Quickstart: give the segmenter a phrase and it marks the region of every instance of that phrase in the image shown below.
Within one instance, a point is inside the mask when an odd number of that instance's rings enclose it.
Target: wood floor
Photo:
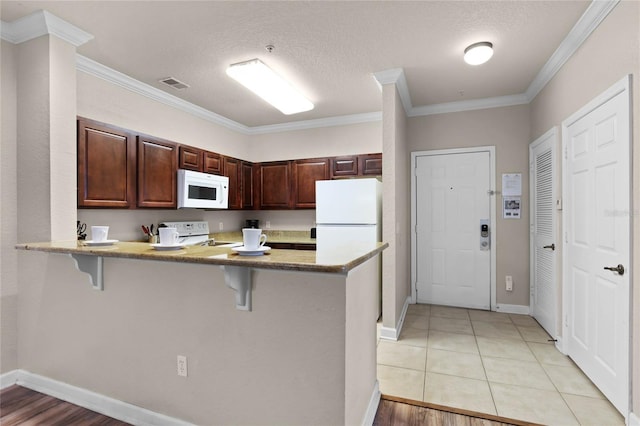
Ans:
[[[0,425],[4,426],[23,425],[65,426],[70,425],[86,426],[93,425],[116,426],[125,426],[129,424],[38,392],[17,385],[13,385],[0,391]]]
[[[444,425],[451,426],[532,426],[536,424],[504,418],[497,416],[476,413],[466,410],[450,408],[428,403],[383,395],[380,401],[373,425],[378,426]]]
[[[128,426],[129,424],[35,391],[17,385],[13,385],[0,391],[0,425],[4,426],[23,425],[69,426],[73,425],[82,426],[96,425],[113,426]],[[533,426],[534,424],[488,415],[479,414],[465,410],[456,409],[389,396],[382,396],[374,422],[374,426],[427,425],[468,426]]]

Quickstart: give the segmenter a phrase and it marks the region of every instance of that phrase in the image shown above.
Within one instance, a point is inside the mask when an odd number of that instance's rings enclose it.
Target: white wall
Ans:
[[[408,122],[409,148],[410,152],[444,149],[483,146],[496,146],[496,189],[501,192],[501,174],[506,173],[522,173],[522,191],[521,219],[502,219],[501,195],[495,197],[497,220],[496,226],[497,300],[498,304],[522,305],[528,307],[529,303],[529,208],[528,204],[529,176],[528,155],[529,133],[529,106],[519,106],[434,115],[410,118]],[[505,291],[505,275],[511,275],[513,279],[513,292]]]
[[[632,160],[633,240],[633,264],[631,270],[640,271],[640,199],[640,119],[638,113],[640,106],[640,16],[640,3],[633,1],[621,1],[534,100],[531,104],[531,128],[530,139],[533,140],[553,126],[558,126],[573,113],[626,75],[632,74],[632,117],[633,156]],[[632,410],[637,416],[640,409],[640,273],[634,273],[632,277],[632,357]]]

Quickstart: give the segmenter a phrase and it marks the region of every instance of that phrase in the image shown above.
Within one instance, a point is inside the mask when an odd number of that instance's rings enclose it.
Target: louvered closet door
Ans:
[[[555,201],[555,155],[557,134],[555,127],[530,145],[530,182],[531,212],[530,216],[531,242],[531,307],[532,315],[554,339],[558,335],[556,319],[558,292],[556,274],[556,221],[554,205]]]

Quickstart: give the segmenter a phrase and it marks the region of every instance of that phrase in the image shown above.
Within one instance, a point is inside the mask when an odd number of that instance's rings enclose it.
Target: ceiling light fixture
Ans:
[[[465,62],[471,65],[478,65],[482,64],[486,62],[492,57],[493,53],[493,47],[492,43],[488,42],[479,42],[471,45],[467,47],[464,51],[464,58]]]
[[[302,95],[285,80],[258,59],[255,59],[230,65],[226,71],[227,75],[233,78],[286,115],[312,110],[315,105]]]

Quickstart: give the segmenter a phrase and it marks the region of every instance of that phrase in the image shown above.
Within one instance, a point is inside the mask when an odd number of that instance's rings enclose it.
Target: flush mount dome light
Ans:
[[[478,65],[482,64],[486,62],[492,57],[493,53],[493,47],[492,43],[488,42],[479,42],[471,45],[467,47],[464,51],[464,58],[465,62],[471,65]]]
[[[258,59],[255,59],[230,65],[226,71],[227,75],[239,82],[286,115],[312,110],[314,105],[285,80]]]

